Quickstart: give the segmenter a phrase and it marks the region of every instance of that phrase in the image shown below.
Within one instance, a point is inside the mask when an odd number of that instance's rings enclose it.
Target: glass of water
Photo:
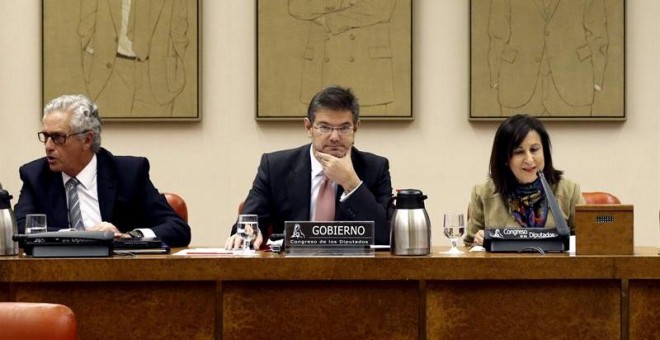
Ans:
[[[246,253],[251,253],[255,251],[250,249],[250,245],[256,238],[259,232],[258,221],[258,215],[254,214],[240,214],[238,217],[237,229],[237,233],[243,241],[243,246],[241,252]]]
[[[460,254],[465,252],[460,250],[457,246],[457,241],[463,236],[465,231],[464,218],[464,214],[444,214],[444,218],[443,231],[445,236],[450,239],[451,243],[451,249],[443,253],[450,254]]]
[[[47,231],[47,220],[45,214],[27,214],[25,222],[25,233],[27,234],[45,232]]]

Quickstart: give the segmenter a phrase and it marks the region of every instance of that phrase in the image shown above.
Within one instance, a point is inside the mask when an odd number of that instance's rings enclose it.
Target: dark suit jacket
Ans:
[[[297,148],[269,153],[263,155],[252,187],[244,203],[243,213],[259,214],[259,225],[263,235],[268,235],[267,227],[272,226],[273,233],[283,233],[285,221],[290,220],[310,221],[311,164],[309,144]],[[352,195],[343,202],[338,202],[344,189],[339,186],[336,195],[337,199],[335,220],[358,221],[375,221],[375,240],[377,244],[389,244],[391,211],[388,206],[392,193],[388,159],[352,148],[352,161],[355,171],[363,183]]]
[[[103,148],[97,154],[97,186],[100,211],[102,220],[114,224],[122,233],[138,228],[151,228],[158,237],[172,247],[188,246],[191,236],[190,227],[174,212],[165,199],[152,184],[149,177],[149,161],[144,157],[115,156]],[[51,172],[45,157],[23,165],[18,171],[23,182],[19,199],[15,207],[15,212],[20,233],[24,232],[25,215],[31,213],[46,213],[49,231],[65,228],[69,226],[65,191],[61,172]]]

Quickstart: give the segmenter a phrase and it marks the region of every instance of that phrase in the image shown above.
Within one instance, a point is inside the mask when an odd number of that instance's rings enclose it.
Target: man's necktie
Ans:
[[[70,227],[79,230],[85,230],[82,220],[80,207],[79,200],[77,192],[77,187],[79,182],[76,178],[72,177],[67,182],[65,186],[66,189],[67,199],[69,203],[69,217]]]
[[[330,180],[324,175],[320,185],[319,191],[316,202],[315,221],[333,221],[335,216],[335,191]]]

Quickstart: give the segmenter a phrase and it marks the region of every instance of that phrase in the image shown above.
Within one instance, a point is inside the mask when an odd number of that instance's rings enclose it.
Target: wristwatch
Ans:
[[[128,232],[129,235],[134,238],[143,238],[144,236],[143,232],[139,230],[135,229]]]

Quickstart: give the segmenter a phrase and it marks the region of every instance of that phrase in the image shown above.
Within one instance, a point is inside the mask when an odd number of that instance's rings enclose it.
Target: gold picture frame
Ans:
[[[257,120],[290,120],[305,117],[309,100],[323,87],[334,84],[351,88],[359,99],[361,108],[360,118],[370,120],[409,120],[413,119],[412,102],[412,0],[354,0],[350,1],[302,0],[255,0],[257,9]]]
[[[200,80],[200,0],[42,0],[42,101],[44,105],[53,98],[65,94],[84,94],[98,105],[100,115],[104,121],[201,121]]]
[[[517,113],[527,113],[545,120],[601,120],[622,121],[626,120],[625,105],[625,0],[539,0],[519,1],[497,0],[470,0],[470,120],[500,120]]]

